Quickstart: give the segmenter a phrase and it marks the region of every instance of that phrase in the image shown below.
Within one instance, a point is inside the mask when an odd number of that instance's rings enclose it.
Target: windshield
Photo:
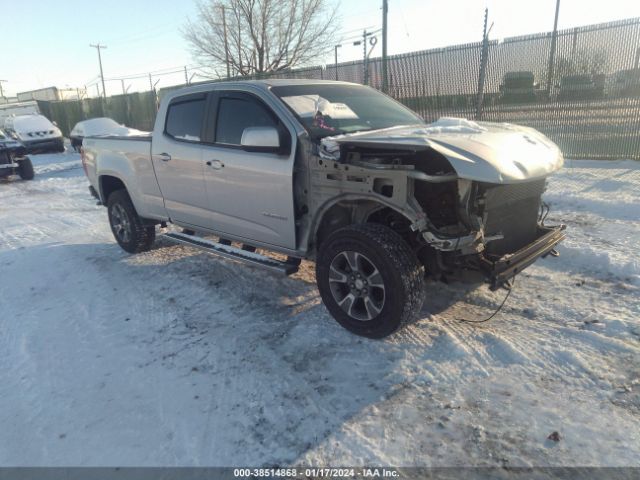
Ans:
[[[374,130],[402,125],[424,124],[424,120],[408,109],[386,96],[368,87],[354,85],[328,84],[310,84],[272,87],[271,91],[279,97],[294,113],[314,139],[318,139],[329,136],[368,130]]]

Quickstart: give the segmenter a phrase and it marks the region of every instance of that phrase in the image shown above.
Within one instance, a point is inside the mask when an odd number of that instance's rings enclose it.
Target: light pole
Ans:
[[[98,43],[99,44],[90,44],[90,47],[95,48],[97,49],[99,62],[100,73],[102,85],[103,95],[106,99],[106,94],[105,83],[104,79],[102,63],[101,58],[101,49],[106,49],[107,47],[106,45],[102,45]]]
[[[334,54],[335,74],[335,79],[337,82],[338,78],[338,48],[340,48],[343,46],[341,45],[335,45],[334,48]]]
[[[7,83],[7,80],[0,80],[0,98],[4,98],[3,88],[2,85],[3,83]]]

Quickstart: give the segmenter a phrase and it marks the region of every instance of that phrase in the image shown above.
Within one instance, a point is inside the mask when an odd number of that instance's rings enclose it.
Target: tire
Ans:
[[[151,226],[145,225],[137,213],[126,190],[117,190],[109,195],[107,203],[107,207],[110,226],[116,240],[122,249],[130,253],[138,253],[150,250],[155,239],[155,226]]]
[[[34,176],[34,170],[33,165],[30,158],[26,157],[19,161],[19,165],[17,169],[19,176],[24,180],[33,180]]]
[[[411,248],[397,233],[387,227],[377,224],[361,224],[343,228],[331,234],[320,246],[316,263],[316,278],[322,300],[333,317],[345,328],[355,334],[370,338],[384,338],[418,316],[424,300],[424,269]]]

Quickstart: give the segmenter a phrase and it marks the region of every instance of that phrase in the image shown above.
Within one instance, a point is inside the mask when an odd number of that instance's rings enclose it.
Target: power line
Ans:
[[[146,78],[149,73],[159,76],[182,72],[184,68],[193,69],[206,68],[210,65],[194,64],[183,65],[185,64],[181,65],[143,72],[127,75],[123,75],[110,77],[104,80],[110,81],[126,79]]]
[[[155,36],[159,36],[159,34],[170,33],[171,31],[168,27],[175,25],[174,21],[163,23],[142,31],[139,31],[133,34],[120,37],[117,37],[110,39],[110,43],[112,46],[115,45],[127,44]]]
[[[401,4],[398,4],[399,10],[400,10],[400,14],[405,32],[407,38],[411,38],[407,25],[403,10]]]
[[[366,29],[367,30],[371,29],[377,26],[378,25],[369,25],[367,26],[366,26],[350,30],[339,32],[340,35],[344,35],[357,33],[361,32]]]
[[[362,33],[346,38],[340,38],[340,42],[347,43],[353,41],[357,41],[362,39]],[[375,30],[366,30],[368,34],[375,35],[382,32],[382,28],[379,28]]]

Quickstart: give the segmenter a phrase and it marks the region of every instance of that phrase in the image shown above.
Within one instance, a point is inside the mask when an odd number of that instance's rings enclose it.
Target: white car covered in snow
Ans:
[[[127,127],[123,124],[119,124],[113,119],[106,117],[100,117],[85,120],[78,122],[70,132],[70,136],[71,146],[77,151],[79,151],[84,137],[91,136],[126,136],[143,134],[144,132]]]
[[[5,131],[15,139],[21,142],[29,153],[65,152],[64,141],[61,130],[43,115],[35,114],[29,115],[21,115],[8,117],[5,121]]]

